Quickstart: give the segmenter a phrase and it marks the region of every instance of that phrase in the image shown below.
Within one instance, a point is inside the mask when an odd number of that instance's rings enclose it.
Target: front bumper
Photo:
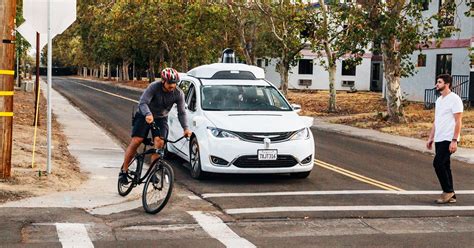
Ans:
[[[279,143],[272,143],[267,147],[262,143],[255,143],[234,139],[208,137],[207,142],[200,144],[201,158],[201,166],[203,171],[218,173],[243,173],[256,174],[263,173],[267,174],[276,173],[290,173],[311,171],[313,167],[314,155],[314,142],[312,134],[309,139],[303,140],[292,140]],[[256,152],[260,149],[275,149],[279,152],[277,161],[258,161]],[[211,161],[211,155],[228,161],[228,165],[219,165]],[[307,164],[300,163],[307,158],[311,156]]]

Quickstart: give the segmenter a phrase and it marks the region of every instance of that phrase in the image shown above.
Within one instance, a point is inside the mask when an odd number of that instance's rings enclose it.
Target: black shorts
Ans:
[[[156,118],[154,119],[157,129],[155,130],[150,127],[152,126],[148,124],[145,119],[145,116],[140,113],[137,112],[133,118],[132,121],[132,132],[131,136],[134,137],[138,137],[147,138],[150,131],[151,130],[152,135],[153,139],[155,137],[167,138],[169,127],[168,129],[168,124],[167,117],[160,118]]]

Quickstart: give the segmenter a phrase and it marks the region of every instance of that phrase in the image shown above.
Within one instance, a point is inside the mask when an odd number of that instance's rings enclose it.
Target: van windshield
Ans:
[[[202,88],[201,97],[201,105],[203,110],[214,111],[293,111],[282,95],[274,87],[268,86],[240,85],[210,85]]]

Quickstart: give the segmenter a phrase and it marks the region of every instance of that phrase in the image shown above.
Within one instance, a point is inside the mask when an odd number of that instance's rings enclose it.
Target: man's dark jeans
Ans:
[[[451,141],[444,141],[440,142],[435,142],[435,150],[436,154],[433,163],[434,168],[442,188],[443,192],[448,193],[454,192],[453,184],[453,180],[450,165],[450,160],[451,154],[449,148]]]

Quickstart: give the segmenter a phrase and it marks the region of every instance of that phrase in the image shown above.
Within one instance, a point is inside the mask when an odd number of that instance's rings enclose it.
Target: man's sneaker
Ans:
[[[119,179],[120,183],[125,184],[127,184],[128,183],[127,172],[121,171],[119,174]]]
[[[437,204],[454,203],[456,202],[455,196],[454,192],[448,193],[443,192],[440,198],[435,201]]]

